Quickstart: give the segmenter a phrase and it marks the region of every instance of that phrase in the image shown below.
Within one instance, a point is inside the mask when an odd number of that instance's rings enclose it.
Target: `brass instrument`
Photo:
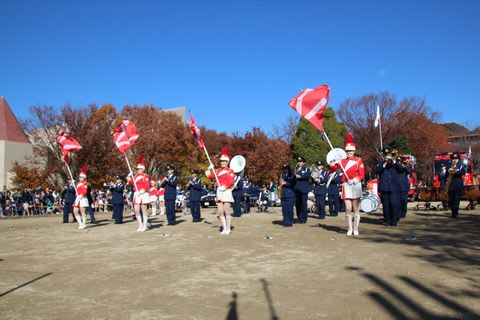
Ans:
[[[277,193],[280,199],[282,196],[282,192],[283,186],[285,183],[285,181],[283,179],[283,174],[281,174],[280,177],[279,181],[279,185],[277,189]]]
[[[313,166],[310,168],[312,173],[311,174],[312,179],[316,182],[319,183],[320,183],[320,170],[315,166]]]
[[[453,167],[449,168],[448,173],[449,174],[445,185],[445,190],[448,192],[450,184],[451,184],[453,177],[454,174],[456,170],[456,162],[454,165],[452,160],[452,166]]]

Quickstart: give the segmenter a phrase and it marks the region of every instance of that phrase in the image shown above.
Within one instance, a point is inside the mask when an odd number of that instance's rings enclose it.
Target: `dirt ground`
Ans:
[[[114,225],[108,213],[97,214],[98,224],[79,231],[76,223],[62,224],[60,216],[1,219],[0,224],[0,319],[310,319],[480,319],[480,210],[462,211],[456,221],[443,211],[414,211],[412,202],[408,217],[397,227],[385,227],[379,222],[380,214],[363,215],[359,237],[347,237],[344,214],[322,220],[310,216],[307,224],[296,224],[291,228],[282,228],[280,207],[271,214],[253,212],[233,220],[235,228],[230,236],[221,236],[218,232],[220,224],[212,209],[202,209],[202,217],[207,219],[198,224],[191,223],[191,217],[179,215],[177,219],[183,222],[175,226],[166,226],[164,215],[152,219],[152,229],[144,233],[136,233],[137,224],[127,217],[124,225]]]

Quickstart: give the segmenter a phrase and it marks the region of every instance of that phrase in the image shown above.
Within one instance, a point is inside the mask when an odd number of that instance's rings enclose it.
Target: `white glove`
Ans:
[[[223,186],[219,186],[218,189],[218,190],[222,192],[226,190],[227,189]]]
[[[213,170],[214,169],[214,165],[212,164],[211,163],[208,167],[209,170]]]
[[[348,180],[347,182],[348,186],[349,184],[350,186],[355,184],[356,183],[352,180]]]
[[[133,176],[133,172],[131,171],[130,170],[128,176]]]

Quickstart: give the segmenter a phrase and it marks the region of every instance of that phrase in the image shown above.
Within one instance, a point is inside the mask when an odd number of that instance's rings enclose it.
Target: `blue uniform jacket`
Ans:
[[[445,187],[447,179],[447,170],[443,171],[442,170],[439,174],[438,179],[439,177],[440,187]]]
[[[62,196],[64,196],[64,202],[67,204],[73,204],[75,201],[76,197],[76,193],[75,189],[72,184],[71,184],[66,187],[66,188],[62,190]]]
[[[239,180],[238,181],[232,192],[233,197],[239,197],[243,196],[244,192],[243,191],[243,180],[240,176],[236,176],[235,179],[235,181]]]
[[[383,165],[384,161],[380,161],[375,167],[375,171],[379,176],[379,181],[378,190],[381,192],[400,192],[402,188],[400,178],[401,165],[397,164],[388,165],[384,169]]]
[[[459,192],[463,191],[464,186],[464,182],[463,181],[462,176],[466,174],[466,170],[465,166],[459,163],[458,163],[453,174],[452,180],[449,187],[449,192]],[[447,180],[450,174],[447,170],[447,175],[446,173],[447,178]]]
[[[294,188],[296,184],[297,180],[296,176],[293,174],[282,174],[281,177],[286,184],[280,187],[282,188],[281,197],[283,199],[291,198],[295,198],[296,197]],[[280,186],[280,182],[279,180],[279,184]]]
[[[110,189],[112,193],[112,204],[124,204],[124,197],[123,193],[125,188],[123,184],[118,184],[114,186],[116,187],[111,187]]]
[[[91,194],[92,190],[90,185],[88,185],[87,192],[86,196],[88,201],[89,206],[91,206],[93,203],[92,195]]]
[[[400,177],[401,189],[402,192],[406,192],[410,191],[410,183],[408,177],[411,173],[411,169],[409,165],[404,166],[398,163],[394,164],[399,167],[400,172],[399,173]]]
[[[161,186],[165,188],[165,192],[164,197],[165,200],[176,200],[176,187],[178,183],[178,177],[174,175],[172,175],[164,180],[161,185]]]
[[[331,172],[328,176],[328,179],[330,179],[330,176],[334,175],[331,180],[328,189],[328,194],[331,195],[338,194],[339,192],[339,185],[342,184],[342,178],[343,174],[341,169],[339,169],[335,172]]]
[[[201,181],[198,177],[196,177],[192,179],[193,185],[189,184],[187,188],[187,190],[190,190],[189,197],[189,201],[200,201],[201,196],[203,191],[203,187]]]
[[[311,172],[310,168],[306,167],[301,167],[303,168],[297,168],[299,169],[295,172],[301,177],[297,177],[295,188],[296,191],[303,194],[308,194],[311,190],[311,185],[309,182],[309,180],[311,176]]]
[[[326,184],[328,180],[329,175],[328,174],[325,170],[321,170],[319,173],[319,180],[321,181],[314,181],[313,188],[313,193],[316,195],[325,195],[327,192]]]

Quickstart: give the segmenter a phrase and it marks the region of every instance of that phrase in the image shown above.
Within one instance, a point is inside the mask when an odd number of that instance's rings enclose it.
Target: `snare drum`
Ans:
[[[369,192],[364,192],[360,200],[360,209],[364,212],[369,213],[373,212],[377,210],[379,206],[381,201],[377,194]]]

